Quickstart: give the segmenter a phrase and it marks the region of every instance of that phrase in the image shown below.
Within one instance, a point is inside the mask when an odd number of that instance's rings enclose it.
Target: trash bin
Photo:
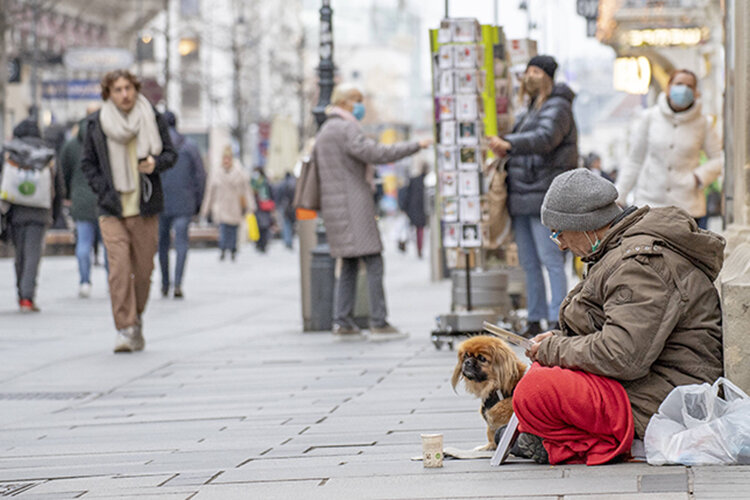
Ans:
[[[310,292],[311,304],[310,329],[314,331],[332,330],[333,305],[335,278],[335,259],[330,256],[330,249],[326,238],[325,229],[319,226],[317,230],[318,245],[311,251],[310,276]]]

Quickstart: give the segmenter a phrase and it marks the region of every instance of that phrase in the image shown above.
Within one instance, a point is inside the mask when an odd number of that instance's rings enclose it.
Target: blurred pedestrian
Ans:
[[[97,198],[100,217],[99,222],[108,257],[110,296],[114,320],[117,330],[114,352],[141,351],[145,346],[142,315],[147,304],[158,241],[158,214],[164,209],[160,173],[174,165],[178,155],[171,142],[166,121],[140,92],[141,84],[137,77],[128,70],[115,70],[105,74],[101,83],[103,104],[102,109],[89,116],[86,122],[82,169]]]
[[[360,260],[364,261],[367,271],[370,306],[370,331],[376,335],[404,336],[401,332],[386,321],[387,312],[383,284],[383,272],[382,245],[378,228],[372,186],[367,179],[367,165],[389,163],[408,156],[432,144],[432,139],[404,142],[386,146],[367,137],[358,122],[364,117],[363,95],[359,89],[349,84],[340,84],[334,90],[327,118],[317,137],[314,153],[319,170],[321,201],[321,212],[325,225],[331,256],[341,259],[341,272],[335,288],[333,334],[355,334],[360,331],[352,319]]]
[[[564,267],[565,256],[548,237],[548,232],[541,223],[540,214],[543,198],[554,178],[567,170],[575,168],[578,163],[577,130],[572,111],[572,104],[575,94],[566,84],[554,84],[554,77],[557,66],[555,59],[547,54],[532,57],[527,66],[521,86],[522,96],[528,96],[528,106],[509,135],[489,138],[491,149],[500,156],[509,155],[507,165],[508,205],[521,265],[525,272],[528,309],[528,322],[524,335],[531,338],[542,331],[540,320],[546,319],[549,330],[557,327],[559,307],[567,292],[567,282]],[[547,269],[551,289],[551,300],[548,304],[542,265]]]
[[[257,207],[255,213],[257,220],[260,237],[256,243],[256,249],[261,253],[265,253],[271,236],[272,228],[275,222],[273,214],[274,214],[276,207],[273,197],[273,192],[269,181],[262,167],[256,167],[251,182]]]
[[[221,168],[214,168],[209,179],[207,191],[201,212],[202,218],[207,218],[209,213],[213,222],[219,224],[219,238],[220,260],[224,260],[227,251],[229,251],[233,262],[236,258],[237,248],[237,236],[239,225],[243,222],[244,214],[254,212],[255,204],[251,194],[249,181],[238,162],[234,158],[231,147],[227,145],[223,152]]]
[[[170,137],[178,154],[174,167],[162,173],[161,178],[164,195],[164,208],[159,218],[159,246],[158,250],[162,281],[161,290],[162,297],[167,297],[173,284],[173,297],[177,299],[184,297],[182,286],[189,244],[188,230],[191,218],[200,212],[205,188],[206,176],[204,165],[197,144],[176,131],[177,120],[175,114],[166,110],[163,116],[169,128]],[[176,259],[173,283],[170,279],[169,252],[171,244],[171,233],[174,229],[174,244],[176,252]]]
[[[81,160],[86,128],[86,118],[79,122],[76,135],[64,143],[60,153],[60,162],[65,181],[67,196],[71,203],[70,214],[75,223],[76,245],[75,252],[78,264],[79,276],[79,297],[88,298],[91,293],[91,278],[92,252],[95,248],[100,237],[100,230],[97,215],[97,198],[87,181],[81,167]],[[87,117],[99,109],[100,105],[90,105],[86,111]]]
[[[619,175],[616,185],[619,193],[618,204],[624,205],[629,194],[634,189],[634,204],[638,206],[647,205],[652,207],[675,206],[685,209],[705,230],[706,200],[704,189],[721,175],[724,163],[722,144],[710,119],[702,114],[702,107],[696,74],[686,69],[678,69],[671,74],[666,92],[659,94],[657,104],[645,111],[633,132],[630,154]],[[707,161],[701,165],[701,150],[706,154]]]
[[[36,312],[40,310],[35,301],[38,271],[44,248],[45,232],[52,224],[54,219],[60,214],[64,195],[64,183],[61,171],[55,164],[55,152],[42,141],[40,131],[35,119],[30,117],[19,123],[13,130],[13,140],[3,146],[3,154],[0,158],[0,177],[10,175],[10,169],[14,168],[20,173],[26,171],[38,172],[40,176],[49,175],[49,193],[32,196],[43,183],[26,180],[19,185],[18,190],[30,196],[29,200],[23,199],[7,202],[0,202],[0,211],[6,214],[7,228],[15,253],[16,285],[20,312]],[[31,184],[23,190],[21,186]]]
[[[406,205],[406,213],[409,219],[410,223],[415,229],[416,234],[417,256],[421,259],[423,255],[423,250],[424,228],[427,221],[425,209],[424,194],[424,180],[429,170],[429,164],[423,163],[418,175],[409,179],[408,190]]]
[[[292,204],[296,185],[296,178],[290,172],[286,172],[282,180],[275,191],[277,206],[281,214],[282,220],[282,238],[287,249],[292,249],[293,245],[295,217],[295,210]]]
[[[602,177],[608,181],[614,183],[614,179],[607,173],[602,170],[602,161],[600,156],[594,152],[590,152],[584,159],[584,167],[596,174]]]

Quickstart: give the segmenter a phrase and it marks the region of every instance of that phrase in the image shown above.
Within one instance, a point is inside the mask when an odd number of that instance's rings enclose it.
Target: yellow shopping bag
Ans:
[[[257,242],[260,237],[259,227],[258,226],[257,219],[254,213],[250,213],[246,215],[246,219],[248,234],[248,238],[250,241]]]

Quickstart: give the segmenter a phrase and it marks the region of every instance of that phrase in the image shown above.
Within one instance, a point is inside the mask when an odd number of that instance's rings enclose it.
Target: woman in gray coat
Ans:
[[[341,83],[334,90],[327,119],[317,136],[314,152],[320,175],[321,211],[332,256],[342,259],[341,273],[335,288],[333,334],[343,335],[360,333],[352,318],[354,305],[356,284],[360,258],[364,261],[367,269],[371,333],[398,335],[402,333],[386,321],[387,312],[382,281],[383,275],[382,245],[377,224],[372,182],[368,181],[371,165],[389,163],[411,155],[432,144],[432,139],[424,139],[418,142],[404,142],[388,146],[380,144],[365,135],[358,122],[364,115],[363,95],[356,87]]]

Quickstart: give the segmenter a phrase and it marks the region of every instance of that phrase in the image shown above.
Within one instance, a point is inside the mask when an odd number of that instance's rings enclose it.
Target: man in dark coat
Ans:
[[[165,200],[164,209],[159,218],[159,257],[162,281],[161,292],[163,297],[168,297],[170,286],[169,252],[171,240],[171,230],[174,229],[175,235],[176,262],[175,266],[173,294],[174,298],[183,298],[182,284],[189,245],[188,229],[191,218],[200,211],[205,189],[206,173],[197,144],[176,131],[176,116],[170,111],[166,111],[163,115],[169,127],[170,136],[178,153],[178,157],[174,167],[162,173],[161,177]]]
[[[158,242],[158,214],[163,210],[163,196],[160,174],[174,165],[178,156],[172,144],[167,125],[163,118],[140,92],[140,80],[127,70],[116,70],[106,74],[102,80],[103,109],[87,117],[82,168],[92,189],[96,193],[100,217],[99,222],[108,257],[110,297],[117,332],[114,351],[118,353],[138,351],[144,348],[142,315],[148,299],[154,258]]]
[[[45,208],[10,204],[6,215],[10,235],[15,251],[15,265],[19,306],[21,312],[38,312],[39,310],[35,302],[35,296],[39,266],[43,251],[46,229],[52,225],[54,219],[61,213],[62,201],[65,189],[60,169],[54,165],[54,150],[47,148],[41,138],[40,130],[34,119],[28,118],[16,126],[13,131],[14,138],[33,148],[38,153],[46,152],[50,162],[53,186],[51,197],[51,208]],[[4,154],[0,158],[0,175],[2,175]]]
[[[552,56],[540,55],[532,58],[528,64],[520,90],[529,98],[528,108],[517,122],[512,132],[502,138],[490,137],[490,148],[500,156],[509,155],[507,166],[508,206],[519,254],[519,259],[525,273],[528,309],[528,325],[524,335],[532,337],[542,331],[540,320],[546,319],[548,328],[557,327],[560,305],[567,292],[567,282],[564,270],[564,255],[548,237],[548,232],[541,223],[540,212],[545,193],[556,176],[578,165],[577,130],[572,111],[573,91],[564,84],[555,84],[553,79],[557,64]],[[542,263],[547,270],[551,288],[551,302],[547,304],[545,284],[541,267]]]
[[[426,217],[424,199],[424,180],[429,168],[428,164],[424,164],[419,175],[411,178],[408,185],[408,194],[406,200],[406,208],[405,210],[411,225],[415,227],[416,233],[416,240],[418,257],[422,259],[424,228],[426,224]]]
[[[64,143],[60,152],[60,166],[64,176],[67,195],[67,199],[71,200],[70,214],[75,223],[76,239],[76,247],[75,251],[78,263],[79,273],[79,298],[89,298],[91,291],[91,253],[96,248],[100,235],[97,217],[97,198],[88,183],[81,168],[81,158],[85,133],[86,120],[84,119],[79,122],[78,134]],[[87,116],[96,111],[98,106],[88,108]]]

